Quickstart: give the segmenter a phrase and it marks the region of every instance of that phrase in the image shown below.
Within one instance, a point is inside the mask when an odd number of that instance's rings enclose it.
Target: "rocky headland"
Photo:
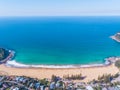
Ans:
[[[116,33],[115,35],[111,36],[112,39],[118,42],[120,42],[120,32]]]

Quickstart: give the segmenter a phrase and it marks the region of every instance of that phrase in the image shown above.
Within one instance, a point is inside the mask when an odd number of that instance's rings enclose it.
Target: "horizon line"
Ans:
[[[120,15],[8,15],[10,16],[5,15],[1,15],[0,17],[77,17],[81,16],[85,17],[89,16],[93,17],[91,16],[102,16],[100,17],[105,16],[120,16]]]

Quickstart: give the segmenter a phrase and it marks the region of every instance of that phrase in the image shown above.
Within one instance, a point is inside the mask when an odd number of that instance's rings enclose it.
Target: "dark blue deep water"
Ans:
[[[20,63],[29,64],[85,64],[98,63],[102,63],[104,62],[104,58],[111,56],[120,56],[120,43],[115,42],[115,41],[110,38],[109,37],[120,31],[120,17],[94,17],[90,16],[92,17],[0,17],[0,47],[3,47],[11,49],[16,51],[16,55],[15,60]]]

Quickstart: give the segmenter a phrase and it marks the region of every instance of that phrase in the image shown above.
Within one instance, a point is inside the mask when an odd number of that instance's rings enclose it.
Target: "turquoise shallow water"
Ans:
[[[3,47],[15,50],[16,51],[16,55],[15,60],[20,63],[29,64],[51,64],[55,65],[72,64],[87,64],[98,63],[102,63],[104,62],[104,58],[111,56],[120,56],[120,43],[117,43],[108,37],[120,31],[120,17],[0,17],[0,46]]]

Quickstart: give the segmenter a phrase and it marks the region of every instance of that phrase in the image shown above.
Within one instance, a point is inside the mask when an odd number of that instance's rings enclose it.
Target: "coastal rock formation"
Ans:
[[[0,48],[0,61],[1,61],[8,57],[9,53],[9,51],[3,48]]]
[[[112,39],[118,42],[120,42],[120,32],[116,34],[110,37],[112,38]]]

